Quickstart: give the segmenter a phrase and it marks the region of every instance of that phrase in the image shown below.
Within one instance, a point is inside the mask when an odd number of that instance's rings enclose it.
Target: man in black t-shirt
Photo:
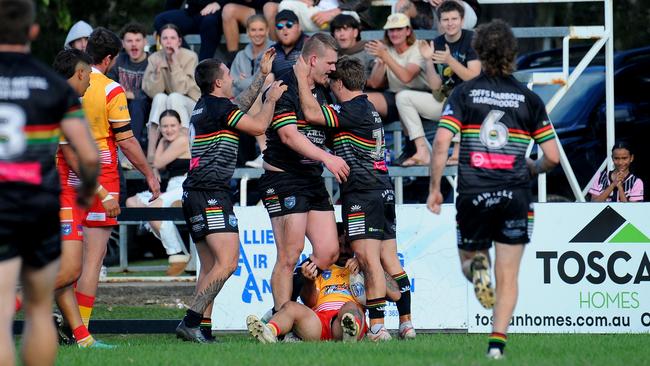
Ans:
[[[238,221],[233,210],[228,183],[232,178],[237,157],[240,132],[256,135],[263,134],[271,120],[276,102],[287,88],[278,81],[272,84],[268,90],[266,100],[258,114],[251,116],[241,111],[239,107],[231,102],[233,80],[226,65],[213,59],[206,59],[199,64],[195,71],[195,78],[202,94],[193,111],[190,122],[191,156],[190,169],[187,177],[183,184],[182,206],[186,222],[198,250],[201,267],[197,283],[195,295],[185,316],[176,329],[177,336],[183,340],[204,343],[211,341],[201,332],[200,324],[205,312],[237,266],[239,255]]]
[[[516,40],[509,26],[501,20],[478,27],[473,45],[484,67],[482,75],[455,88],[450,96],[443,112],[435,139],[432,158],[430,191],[426,206],[438,215],[443,200],[440,191],[440,183],[452,135],[461,132],[457,207],[458,245],[463,273],[473,284],[479,302],[486,308],[493,308],[494,321],[488,347],[488,358],[502,358],[507,338],[506,333],[517,299],[517,278],[524,246],[529,241],[532,230],[533,207],[529,185],[531,176],[547,172],[557,165],[559,157],[554,131],[546,113],[544,104],[538,96],[519,83],[512,75],[516,53]],[[495,241],[497,287],[496,296],[491,284],[488,250]],[[527,147],[531,140],[539,144],[544,156],[535,161],[526,158]]]
[[[312,261],[322,270],[334,263],[338,255],[338,243],[332,203],[321,176],[323,170],[321,162],[331,171],[339,182],[345,181],[350,169],[342,158],[330,154],[323,149],[326,137],[324,128],[308,125],[300,106],[296,78],[292,69],[277,78],[284,81],[288,89],[276,104],[273,120],[267,131],[267,148],[264,152],[264,173],[260,180],[260,190],[264,193],[263,201],[271,219],[277,250],[277,257],[271,280],[275,311],[291,298],[293,271],[304,245],[306,234],[313,247]],[[311,89],[321,103],[326,103],[326,90],[322,87],[328,82],[328,74],[334,70],[337,57],[336,42],[330,35],[316,34],[306,41],[301,57],[313,67],[307,79]]]
[[[312,94],[306,80],[312,69],[304,60],[298,60],[294,68],[299,84],[301,107],[309,123],[324,126],[332,130],[334,150],[337,156],[343,157],[350,167],[350,174],[347,181],[341,184],[342,208],[343,223],[346,228],[346,235],[365,274],[367,298],[366,307],[369,311],[370,323],[368,338],[374,341],[383,341],[392,339],[384,325],[385,290],[384,271],[392,275],[401,289],[401,296],[397,303],[400,319],[400,338],[415,338],[415,331],[411,323],[410,308],[410,286],[408,278],[397,257],[395,201],[393,188],[385,161],[384,131],[381,117],[363,92],[366,81],[363,64],[357,59],[345,56],[337,61],[336,70],[330,74],[330,88],[340,104],[320,104]]]
[[[24,288],[26,317],[21,352],[25,364],[54,364],[57,346],[56,333],[51,316],[54,285],[59,265],[61,228],[59,220],[59,179],[55,163],[55,155],[61,131],[74,148],[79,164],[81,184],[79,190],[79,198],[86,207],[94,194],[99,164],[99,154],[86,125],[79,98],[64,79],[29,55],[29,44],[38,34],[38,26],[34,24],[34,6],[31,0],[0,0],[0,290],[0,309],[14,309],[15,292],[19,277]],[[11,328],[14,312],[3,311],[0,323],[3,332],[0,343],[0,364],[13,364],[15,359]]]

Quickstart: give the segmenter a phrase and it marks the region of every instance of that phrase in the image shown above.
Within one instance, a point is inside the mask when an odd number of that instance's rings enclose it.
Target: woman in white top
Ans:
[[[141,192],[127,199],[126,207],[155,207],[155,208],[176,206],[180,202],[183,190],[182,185],[187,175],[191,157],[188,137],[182,130],[179,113],[173,110],[165,110],[159,118],[162,137],[158,143],[154,154],[153,165],[155,171],[166,173],[169,177],[167,188],[156,200],[151,201],[152,194],[148,191]],[[162,243],[169,257],[169,267],[166,273],[171,276],[176,276],[183,272],[185,266],[189,261],[189,256],[177,229],[173,221],[149,221],[147,227]]]
[[[382,89],[387,85],[387,90],[380,92],[368,92],[368,97],[382,117],[385,123],[393,122],[399,119],[395,97],[397,93],[403,90],[415,90],[430,91],[425,72],[425,61],[420,52],[416,41],[416,37],[410,25],[409,19],[405,14],[397,13],[389,16],[384,27],[385,33],[384,41],[371,41],[366,44],[366,49],[368,53],[376,57],[375,64],[367,82],[367,86],[372,89]],[[414,142],[417,151],[430,151],[423,131],[410,137]],[[414,129],[406,125],[405,134],[410,134]]]

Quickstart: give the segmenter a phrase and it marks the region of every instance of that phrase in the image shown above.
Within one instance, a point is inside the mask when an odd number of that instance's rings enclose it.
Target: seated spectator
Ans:
[[[382,90],[387,84],[388,90],[368,92],[368,98],[382,117],[385,123],[389,123],[398,120],[399,116],[396,104],[396,94],[403,90],[411,90],[430,91],[425,74],[425,63],[416,43],[416,36],[410,26],[410,22],[407,16],[400,13],[396,13],[389,16],[384,27],[385,31],[384,41],[371,41],[366,44],[366,49],[371,56],[375,56],[376,60],[367,84],[369,88]],[[415,153],[424,154],[429,148],[426,139],[423,135],[411,138],[414,142],[407,145],[402,155],[394,163],[399,164]],[[406,127],[405,134],[413,129]]]
[[[226,43],[226,48],[228,53],[227,57],[228,61],[232,61],[239,49],[239,27],[244,25],[248,29],[249,21],[250,17],[261,13],[266,0],[238,0],[236,1],[230,1],[224,5],[222,13],[223,32]],[[268,22],[264,21],[266,28],[268,28]],[[261,19],[265,17],[260,15]],[[236,79],[236,74],[233,74]]]
[[[66,37],[64,44],[64,49],[68,49],[72,48],[83,51],[85,52],[88,39],[93,30],[93,29],[89,24],[84,21],[78,21],[71,27]]]
[[[644,200],[644,189],[642,180],[630,172],[630,166],[634,159],[634,155],[629,144],[623,141],[618,141],[614,146],[612,150],[612,158],[614,165],[614,171],[608,171],[607,167],[601,171],[596,173],[592,180],[592,185],[589,191],[592,202],[640,202]]]
[[[359,59],[362,63],[366,71],[366,79],[370,74],[374,64],[375,58],[368,53],[365,49],[366,41],[361,41],[361,31],[359,21],[351,15],[343,14],[339,14],[330,22],[330,33],[336,40],[339,46],[339,56],[345,55]]]
[[[302,32],[298,18],[295,13],[289,10],[283,10],[278,13],[275,19],[275,27],[278,40],[273,46],[276,50],[276,57],[273,63],[272,72],[277,78],[290,70],[291,70],[301,52],[304,42],[308,37]]]
[[[435,29],[442,33],[444,32],[440,27],[440,20],[437,8],[446,0],[398,0],[395,7],[398,12],[404,13],[410,18],[414,29]],[[463,29],[471,30],[475,27],[480,16],[480,6],[478,0],[454,0],[461,4],[464,10],[465,17],[465,21],[463,25]]]
[[[157,171],[164,172],[169,179],[166,191],[156,199],[150,202],[152,195],[149,191],[140,192],[126,200],[126,207],[171,207],[180,203],[183,191],[182,186],[188,172],[190,159],[189,138],[182,132],[179,114],[173,110],[165,110],[160,117],[160,128],[162,132],[162,137],[157,145],[153,161],[153,168]],[[169,257],[169,266],[166,273],[170,276],[176,276],[182,273],[190,259],[181,237],[173,221],[149,221],[146,227],[151,232],[161,241]]]
[[[199,34],[201,39],[201,44],[199,52],[199,60],[213,57],[220,43],[222,32],[222,16],[221,14],[222,6],[220,2],[207,0],[187,0],[183,9],[179,9],[167,10],[157,15],[154,20],[154,26],[156,33],[162,37],[162,32],[164,27],[169,24],[174,24],[179,30],[179,34]],[[167,1],[166,8],[174,5],[178,5],[179,1]]]
[[[265,18],[260,15],[253,15],[247,19],[246,25],[247,33],[250,41],[244,49],[238,52],[231,66],[231,73],[233,77],[233,94],[237,95],[244,91],[251,83],[253,79],[253,75],[259,70],[261,58],[265,50],[272,46],[272,42],[268,38],[268,24]]]
[[[107,74],[109,78],[118,82],[124,90],[127,98],[128,107],[131,118],[131,128],[136,139],[144,146],[146,139],[146,135],[143,131],[149,116],[151,102],[146,93],[142,90],[142,82],[147,64],[147,53],[145,52],[146,38],[147,33],[146,29],[141,23],[130,23],[123,27],[120,33],[122,40],[123,47],[125,52],[120,53],[117,58],[114,65]]]
[[[161,27],[161,41],[163,48],[151,55],[148,59],[148,63],[142,83],[142,87],[145,93],[153,99],[148,126],[148,146],[147,153],[148,159],[152,161],[158,139],[160,135],[158,123],[158,118],[162,112],[168,109],[175,110],[180,116],[180,120],[185,132],[189,125],[190,115],[200,95],[200,91],[194,79],[194,71],[198,62],[197,55],[192,51],[181,47],[181,33],[175,25],[169,24]]]
[[[291,10],[296,14],[300,21],[303,31],[312,32],[327,30],[332,19],[339,14],[347,14],[352,16],[359,21],[359,12],[363,12],[370,7],[370,0],[340,0],[282,0],[278,7],[278,11],[287,10]]]
[[[416,153],[403,162],[402,166],[421,165],[428,165],[430,160],[430,152],[427,143],[419,143],[417,139],[425,136],[421,117],[431,120],[439,119],[446,98],[454,87],[465,81],[472,79],[480,74],[481,64],[476,53],[471,46],[473,35],[472,31],[462,29],[464,7],[456,1],[449,0],[442,3],[438,8],[439,17],[444,34],[437,37],[433,42],[433,48],[423,41],[419,41],[420,51],[425,60],[426,73],[429,86],[433,92],[413,90],[404,90],[397,93],[396,102],[400,117],[410,136],[411,140],[415,140]],[[451,162],[457,161],[456,156],[453,156]]]

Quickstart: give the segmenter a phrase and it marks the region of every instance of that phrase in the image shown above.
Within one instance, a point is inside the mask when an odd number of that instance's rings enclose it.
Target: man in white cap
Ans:
[[[93,30],[93,29],[89,24],[84,21],[80,20],[73,25],[70,29],[66,37],[64,44],[64,49],[68,49],[72,48],[80,50],[85,52],[88,39]]]

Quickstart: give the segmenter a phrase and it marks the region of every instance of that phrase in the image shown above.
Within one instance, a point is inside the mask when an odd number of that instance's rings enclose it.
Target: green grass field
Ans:
[[[366,341],[354,344],[336,343],[332,342],[264,345],[245,335],[228,334],[219,336],[221,342],[217,344],[203,345],[180,342],[171,335],[135,335],[99,336],[102,340],[120,346],[114,350],[82,350],[72,347],[61,347],[56,364],[93,366],[106,365],[332,365],[388,365],[392,366],[411,365],[477,365],[501,363],[515,365],[642,365],[650,363],[649,335],[511,335],[507,349],[507,359],[500,361],[485,360],[486,335],[446,334],[420,334],[416,340],[407,342],[395,340],[386,343],[376,344]]]

